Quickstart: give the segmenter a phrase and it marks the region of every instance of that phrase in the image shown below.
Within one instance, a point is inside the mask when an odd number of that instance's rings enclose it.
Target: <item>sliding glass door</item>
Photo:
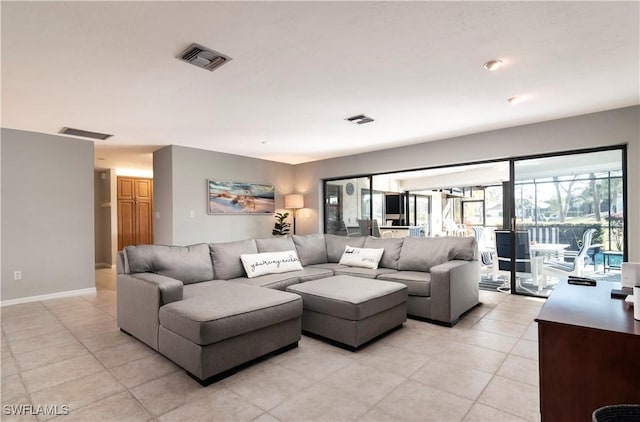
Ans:
[[[324,189],[325,207],[325,232],[343,236],[352,235],[369,234],[371,229],[372,208],[382,208],[378,203],[382,201],[381,196],[371,191],[371,177],[358,177],[325,181]]]
[[[624,200],[623,175],[624,149],[598,151],[547,157],[513,160],[512,232],[514,241],[512,262],[511,289],[519,293],[547,297],[561,278],[569,275],[590,277],[607,281],[620,281],[619,269],[625,254]]]
[[[560,280],[570,275],[580,275],[606,281],[619,281],[621,262],[626,259],[625,194],[626,149],[623,145],[615,147],[531,157],[522,157],[445,167],[328,180],[324,180],[325,232],[341,235],[372,235],[381,237],[428,236],[476,236],[482,258],[480,285],[483,289],[544,297],[549,295]]]

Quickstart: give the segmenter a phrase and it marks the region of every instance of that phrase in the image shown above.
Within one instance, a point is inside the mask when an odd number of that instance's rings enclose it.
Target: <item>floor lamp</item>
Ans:
[[[299,194],[291,194],[285,196],[284,205],[284,209],[292,209],[293,213],[293,234],[297,233],[296,232],[296,210],[304,207],[303,195]]]

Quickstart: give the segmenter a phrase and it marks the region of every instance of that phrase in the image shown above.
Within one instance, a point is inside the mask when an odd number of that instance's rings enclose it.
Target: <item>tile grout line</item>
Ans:
[[[499,409],[487,404],[483,403],[479,403],[478,400],[486,390],[491,383],[498,375],[497,373],[502,366],[510,355],[517,344],[517,341],[516,341],[504,358],[500,365],[492,375],[489,381],[482,390],[474,402],[475,405],[477,403],[508,414],[512,415],[521,419],[525,419],[519,416],[512,413],[508,411],[503,409]],[[516,339],[522,340],[524,335],[526,335],[527,331],[531,324],[529,324],[524,332]],[[471,407],[463,419],[466,418],[471,410]],[[504,378],[509,379],[511,378],[505,377],[501,377]],[[514,380],[512,380],[518,382],[520,381]]]
[[[110,368],[95,355],[94,351],[90,350],[72,331],[71,334],[82,346],[86,348],[88,352],[106,371],[124,390],[101,398],[78,408],[75,411],[85,408],[94,404],[110,398],[122,393],[126,392],[151,416],[151,420],[156,419],[152,412],[143,405],[139,400],[113,373]],[[80,297],[93,307],[106,314],[113,319],[117,326],[117,318],[113,317],[104,311],[96,307],[95,304],[91,303],[83,297]],[[107,346],[106,348],[95,351],[96,352],[109,349]],[[59,322],[68,329],[66,325],[60,321]],[[137,341],[142,344],[139,340],[135,339]],[[112,347],[118,347],[117,345]],[[145,358],[143,357],[138,359]]]
[[[100,398],[75,409],[71,409],[69,414],[92,405],[98,402],[108,399],[124,392],[129,393],[140,405],[143,409],[149,413],[152,417],[151,419],[155,419],[155,417],[137,398],[111,371],[80,339],[69,328],[52,310],[43,303],[39,302],[69,333],[80,345],[86,349],[88,355],[91,355],[114,379],[124,390]],[[31,405],[37,406],[33,402],[32,394],[43,390],[48,387],[43,388],[39,390],[31,392],[27,390],[26,385],[22,376],[23,371],[18,368],[18,372],[26,392]],[[95,373],[85,375],[64,381],[51,386],[50,387],[55,387],[68,382],[77,380],[87,376],[95,375]],[[108,315],[107,313],[95,307],[95,305],[87,301],[91,306]],[[64,362],[75,358],[70,358],[68,359],[64,359],[54,363]],[[109,315],[114,321],[116,319]],[[13,352],[10,349],[10,351],[13,356]],[[39,351],[43,349],[35,349]],[[106,350],[107,348],[100,350]]]
[[[97,358],[93,352],[68,328],[66,324],[61,321],[60,320],[57,315],[52,312],[50,308],[46,307],[43,302],[43,304],[52,314],[58,321],[71,335],[79,344],[87,350],[88,354],[92,356],[104,369],[108,371],[108,369],[101,360]],[[118,392],[88,403],[76,409],[70,409],[69,414],[89,406],[100,401],[110,398],[121,393]],[[79,377],[69,380],[65,381],[61,383],[56,384],[52,387],[58,386],[67,382],[78,380],[84,377]],[[89,376],[94,375],[98,372],[87,375]],[[117,378],[116,377],[116,381],[122,385]],[[58,419],[56,417],[52,419]]]

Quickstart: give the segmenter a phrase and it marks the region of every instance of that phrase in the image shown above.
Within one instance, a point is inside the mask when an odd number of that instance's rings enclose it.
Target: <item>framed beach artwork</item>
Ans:
[[[207,180],[208,210],[208,214],[273,214],[275,211],[275,189],[273,185],[257,184],[215,180]]]

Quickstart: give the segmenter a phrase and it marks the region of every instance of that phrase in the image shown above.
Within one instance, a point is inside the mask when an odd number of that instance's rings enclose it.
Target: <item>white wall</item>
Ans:
[[[302,164],[295,167],[295,190],[305,194],[305,204],[309,207],[302,218],[298,218],[298,234],[322,231],[322,178],[328,178],[412,169],[555,152],[624,144],[628,145],[628,186],[627,198],[628,208],[629,260],[640,261],[640,157],[640,106],[620,109],[486,132],[438,141]]]
[[[1,243],[2,265],[1,301],[95,287],[94,258],[94,199],[93,143],[64,137],[2,128],[1,133],[1,184],[2,200]],[[22,271],[23,280],[13,281],[13,273],[16,269]]]
[[[155,212],[160,214],[154,221],[154,243],[184,245],[203,242],[218,242],[261,237],[270,237],[275,222],[273,214],[235,215],[207,215],[207,179],[213,179],[274,185],[276,194],[276,211],[282,208],[284,203],[284,195],[293,192],[293,179],[294,171],[292,165],[234,155],[172,145],[164,148],[154,153],[154,192]],[[189,217],[192,210],[195,217]]]

